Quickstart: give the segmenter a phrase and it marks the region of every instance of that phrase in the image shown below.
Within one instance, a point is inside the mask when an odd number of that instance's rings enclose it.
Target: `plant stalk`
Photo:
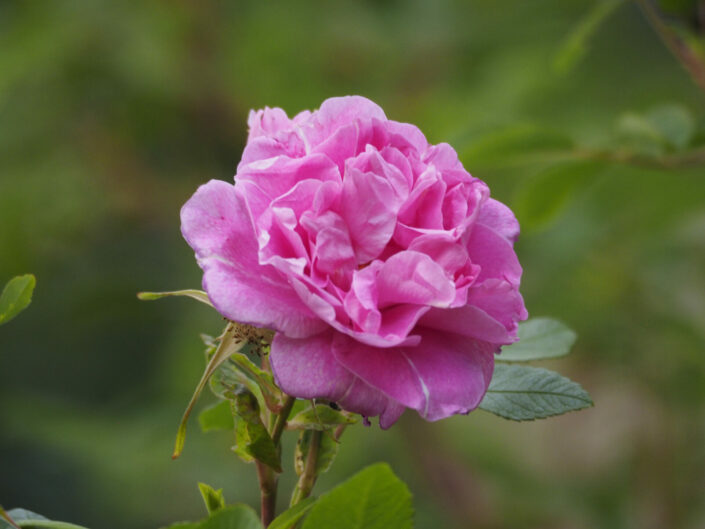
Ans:
[[[674,31],[665,23],[657,10],[649,0],[636,0],[643,13],[664,44],[688,72],[695,83],[705,92],[705,64],[691,47]]]
[[[304,467],[304,471],[300,477],[298,482],[293,492],[290,504],[292,507],[309,496],[315,484],[317,477],[317,469],[318,457],[320,449],[323,432],[318,430],[313,430],[307,456]]]
[[[260,516],[262,524],[266,529],[275,517],[276,513],[276,505],[278,478],[274,470],[263,463],[256,460],[256,464],[257,474],[260,486],[261,503]]]

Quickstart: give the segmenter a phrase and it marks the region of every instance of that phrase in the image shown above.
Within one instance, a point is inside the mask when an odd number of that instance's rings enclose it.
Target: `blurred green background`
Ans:
[[[372,461],[388,460],[414,493],[417,528],[705,528],[705,155],[705,96],[660,41],[634,2],[449,0],[194,2],[0,2],[0,284],[19,273],[36,273],[38,284],[31,308],[0,331],[0,503],[9,508],[18,506],[99,529],[144,529],[204,515],[196,481],[224,488],[227,501],[257,502],[254,470],[227,451],[232,441],[227,433],[202,434],[193,421],[184,454],[176,463],[169,460],[178,419],[203,368],[201,332],[217,334],[223,321],[206,307],[181,298],[145,304],[134,297],[137,291],[199,287],[201,273],[179,231],[179,209],[199,184],[213,178],[230,180],[242,153],[248,109],[279,105],[290,113],[315,108],[330,95],[362,94],[378,102],[392,119],[418,124],[432,142],[450,141],[470,172],[488,182],[495,196],[516,209],[524,231],[517,248],[525,270],[522,288],[530,314],[560,317],[579,333],[573,356],[546,364],[580,382],[595,397],[594,409],[533,423],[510,423],[481,412],[428,425],[409,412],[389,432],[359,426],[346,433],[338,461],[316,488],[322,492]],[[695,1],[669,1],[669,23],[677,23],[688,39],[696,33]],[[283,480],[282,496],[287,496],[291,481]]]

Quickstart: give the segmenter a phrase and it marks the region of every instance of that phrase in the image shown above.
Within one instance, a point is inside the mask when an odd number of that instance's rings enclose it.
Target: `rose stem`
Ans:
[[[265,528],[269,525],[274,518],[276,513],[276,504],[278,477],[273,469],[256,460],[256,466],[258,478],[260,486],[261,500],[261,521]],[[272,430],[271,436],[275,446],[279,448],[280,441],[289,415],[292,409],[296,399],[287,395],[283,405],[276,417],[276,421]]]
[[[303,472],[293,492],[290,504],[292,507],[309,496],[315,484],[317,476],[317,466],[318,458],[323,432],[318,430],[312,430],[311,438]]]

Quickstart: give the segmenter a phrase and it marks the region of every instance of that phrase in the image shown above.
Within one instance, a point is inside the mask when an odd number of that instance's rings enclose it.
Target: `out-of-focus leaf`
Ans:
[[[220,509],[198,525],[198,529],[264,529],[255,511],[249,506],[242,504],[232,506]]]
[[[200,522],[178,522],[160,529],[198,529],[200,526]]]
[[[310,429],[321,430],[330,429],[340,425],[348,425],[357,422],[356,418],[336,410],[327,405],[319,404],[314,407],[310,405],[292,417],[287,423],[287,428],[292,429]]]
[[[282,513],[274,519],[268,527],[268,529],[289,529],[305,515],[306,515],[316,502],[316,498],[312,497],[308,497]]]
[[[510,362],[519,362],[559,357],[568,354],[576,339],[576,334],[562,322],[549,318],[534,318],[519,324],[518,333],[519,340],[513,344],[503,347],[500,355],[496,357],[497,361]]]
[[[603,167],[602,162],[590,161],[576,161],[563,163],[553,166],[534,176],[526,179],[518,189],[513,202],[513,208],[523,228],[530,230],[544,227],[556,219],[583,185],[590,183]]]
[[[224,498],[222,489],[215,490],[210,486],[204,483],[199,482],[198,485],[199,489],[207,509],[209,515],[225,507],[226,503]]]
[[[681,105],[675,104],[666,104],[654,108],[649,111],[646,116],[648,120],[658,132],[661,138],[671,146],[677,149],[684,149],[689,145],[695,132],[696,123],[695,119],[688,109]]]
[[[7,514],[17,526],[24,528],[31,529],[86,529],[85,527],[70,523],[50,520],[45,517],[34,512],[19,508],[15,508],[7,512]],[[0,517],[0,529],[16,529],[8,522],[2,517]]]
[[[482,136],[461,151],[461,160],[468,167],[476,168],[517,166],[534,162],[545,163],[547,157],[551,159],[554,155],[571,151],[574,146],[573,141],[566,135],[529,124],[516,125]]]
[[[649,156],[658,156],[664,153],[664,141],[662,135],[653,123],[644,116],[631,112],[627,112],[619,117],[616,125],[619,143],[626,148],[637,153]]]
[[[526,366],[497,364],[488,390],[479,408],[504,418],[519,421],[539,419],[589,407],[593,405],[590,395],[578,384],[554,372],[541,368]]]
[[[227,401],[220,401],[214,405],[204,409],[199,415],[199,423],[203,432],[226,430],[232,430],[235,425],[231,409],[231,404]]]
[[[30,304],[32,296],[36,283],[35,275],[29,274],[13,277],[5,286],[0,297],[0,324],[6,323],[16,316]]]
[[[404,483],[396,477],[388,465],[381,463],[366,468],[342,484],[320,497],[311,510],[303,525],[303,529],[321,529],[325,528],[346,529],[412,529],[413,510],[410,492]]]
[[[191,298],[213,307],[208,296],[204,291],[193,289],[189,289],[185,290],[164,292],[139,292],[137,295],[140,300],[157,300],[166,297],[178,297],[183,296]]]
[[[260,417],[258,404],[255,396],[246,391],[242,391],[232,396],[237,414],[236,427],[236,444],[233,450],[246,461],[252,458],[256,459],[267,465],[278,472],[282,472],[279,451],[263,423]]]
[[[330,433],[324,432],[321,436],[320,445],[316,462],[316,475],[327,472],[331,466],[338,452],[339,444]],[[303,474],[313,432],[312,430],[303,430],[300,435],[295,450],[295,470],[298,475]]]
[[[183,450],[185,439],[187,421],[193,408],[209,379],[216,370],[230,355],[239,351],[247,344],[247,342],[236,339],[233,333],[233,325],[229,324],[222,336],[216,350],[210,359],[187,407],[181,420],[177,434],[174,451],[172,455],[172,459],[178,458]]]
[[[564,42],[559,48],[554,61],[554,68],[561,73],[566,73],[572,69],[585,55],[587,51],[589,41],[595,34],[601,25],[617,7],[621,4],[623,0],[601,0],[594,3],[590,9],[566,38]]]

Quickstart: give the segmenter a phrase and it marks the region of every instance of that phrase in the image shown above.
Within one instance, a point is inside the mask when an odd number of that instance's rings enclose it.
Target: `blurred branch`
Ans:
[[[657,33],[666,46],[685,68],[688,72],[695,83],[705,92],[705,65],[695,51],[670,27],[663,20],[661,15],[649,0],[636,0],[643,13],[653,28]]]

